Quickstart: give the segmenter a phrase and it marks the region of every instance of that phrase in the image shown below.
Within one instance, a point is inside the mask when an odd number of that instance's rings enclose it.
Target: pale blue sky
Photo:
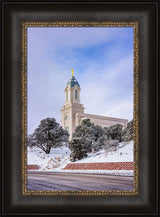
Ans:
[[[27,95],[28,104],[27,113],[27,124],[28,134],[33,133],[34,129],[38,126],[41,120],[48,117],[54,117],[60,124],[61,114],[60,110],[64,104],[65,100],[64,90],[67,83],[71,76],[71,68],[75,69],[74,74],[80,85],[81,89],[81,102],[85,108],[85,113],[115,117],[120,118],[125,118],[129,120],[133,118],[133,27],[107,27],[103,28],[97,27],[85,27],[81,28],[77,27],[72,28],[68,27],[61,27],[57,28],[51,27],[28,27],[27,32],[27,82],[28,80]]]

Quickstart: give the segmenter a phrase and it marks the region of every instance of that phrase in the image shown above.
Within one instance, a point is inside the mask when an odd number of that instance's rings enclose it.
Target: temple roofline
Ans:
[[[103,119],[104,121],[104,119],[106,120],[110,120],[114,121],[112,120],[119,121],[127,121],[128,123],[128,119],[117,118],[113,117],[104,116],[91,114],[90,114],[85,113],[80,116],[86,117],[89,116],[96,119],[97,118]]]

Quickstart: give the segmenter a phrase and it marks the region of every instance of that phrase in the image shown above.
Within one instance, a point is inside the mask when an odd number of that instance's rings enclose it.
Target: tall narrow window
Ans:
[[[66,120],[68,120],[68,116],[66,114],[65,119]]]
[[[77,88],[75,91],[75,99],[77,99]]]
[[[66,100],[68,100],[68,90],[66,93]]]

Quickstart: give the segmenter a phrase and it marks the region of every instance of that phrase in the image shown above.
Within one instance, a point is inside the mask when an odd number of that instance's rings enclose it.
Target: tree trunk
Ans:
[[[47,144],[46,151],[45,150],[46,154],[48,154],[50,153],[51,146]]]

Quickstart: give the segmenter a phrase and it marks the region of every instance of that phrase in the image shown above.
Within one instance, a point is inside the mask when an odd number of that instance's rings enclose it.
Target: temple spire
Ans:
[[[74,69],[71,69],[72,73],[72,78],[74,74],[73,75]]]

